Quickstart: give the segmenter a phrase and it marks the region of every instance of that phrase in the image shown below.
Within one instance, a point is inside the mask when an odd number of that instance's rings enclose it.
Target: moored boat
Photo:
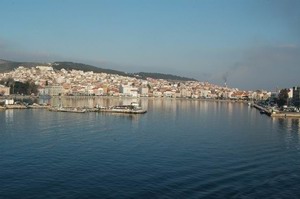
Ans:
[[[100,112],[105,112],[116,113],[120,113],[137,114],[142,114],[147,112],[147,110],[142,109],[142,108],[138,103],[134,102],[129,105],[123,105],[108,107],[102,107],[97,110]]]

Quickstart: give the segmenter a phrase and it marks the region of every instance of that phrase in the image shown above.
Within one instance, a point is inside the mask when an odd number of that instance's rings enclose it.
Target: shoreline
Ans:
[[[250,102],[245,100],[229,99],[223,99],[203,98],[188,98],[180,97],[182,98],[163,97],[134,97],[114,96],[52,96],[48,98],[44,98],[39,96],[30,96],[14,95],[11,95],[7,96],[0,96],[0,100],[13,99],[21,99],[19,100],[26,99],[43,99],[47,100],[60,98],[58,99],[95,99],[99,98],[108,99],[137,99],[135,100],[144,99],[154,99],[173,100],[184,100],[203,101],[222,102],[235,102],[242,103],[246,103]]]
[[[239,103],[243,103],[241,104],[249,103],[249,101],[240,100],[218,99],[208,99],[186,98],[177,98],[155,97],[141,97],[137,98],[133,97],[125,97],[105,96],[54,96],[53,99],[59,98],[60,99],[88,99],[92,98],[95,99],[99,98],[114,99],[132,99],[136,100],[145,99],[151,99],[172,100],[179,100],[200,101],[216,102]],[[273,112],[267,108],[259,105],[255,103],[251,103],[251,107],[255,108],[261,112],[261,114],[265,114],[272,118],[300,118],[300,113],[296,112],[287,112],[283,111],[277,112]],[[49,105],[30,105],[18,104],[15,104],[11,105],[0,105],[0,111],[2,111],[14,109],[49,109],[52,107]],[[4,101],[6,99],[17,99],[15,100],[22,99],[39,99],[39,97],[37,96],[2,96],[1,95],[0,100]],[[110,111],[106,111],[102,110],[98,112],[112,112]],[[90,112],[92,111],[88,111],[86,112]]]

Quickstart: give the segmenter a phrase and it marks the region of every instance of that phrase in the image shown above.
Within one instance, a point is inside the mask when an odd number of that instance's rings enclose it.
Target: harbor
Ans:
[[[6,100],[0,106],[0,110],[5,111],[3,110],[10,109],[46,109],[52,112],[58,112],[79,113],[95,112],[110,113],[132,114],[143,114],[147,112],[147,110],[143,109],[140,105],[140,104],[136,102],[132,102],[127,104],[117,105],[100,106],[98,102],[94,107],[89,104],[80,104],[82,105],[76,104],[67,104],[63,105],[63,102],[60,98],[59,101],[53,102],[52,105],[51,105],[47,103],[33,103],[29,104],[25,102],[16,101],[12,99],[8,100]]]
[[[260,115],[257,109],[251,108],[246,104],[206,101],[150,99],[140,101],[141,106],[147,110],[147,114],[134,114],[95,112],[78,113],[64,112],[51,112],[46,109],[25,109],[0,111],[2,163],[7,169],[1,169],[3,187],[10,187],[11,198],[22,198],[21,194],[16,196],[22,188],[13,178],[6,178],[8,171],[19,177],[19,181],[31,185],[32,181],[39,181],[47,177],[47,181],[42,181],[45,191],[36,191],[36,187],[32,187],[32,198],[41,196],[47,198],[50,194],[44,194],[48,189],[54,197],[61,198],[56,185],[47,182],[61,180],[60,190],[70,193],[74,187],[79,188],[83,187],[82,193],[86,194],[97,186],[111,186],[112,181],[127,182],[128,187],[118,187],[112,186],[112,191],[126,194],[131,187],[132,182],[137,183],[134,187],[137,191],[143,190],[145,183],[154,184],[150,187],[149,192],[159,190],[163,184],[171,178],[170,184],[180,184],[181,188],[189,190],[192,183],[198,183],[196,192],[200,189],[199,193],[213,192],[215,183],[221,187],[222,193],[226,192],[225,186],[238,186],[238,191],[255,193],[266,190],[270,186],[261,186],[261,181],[267,182],[268,178],[278,171],[287,171],[282,174],[284,180],[280,180],[275,176],[271,181],[273,192],[278,193],[284,183],[286,189],[293,190],[297,194],[297,189],[300,172],[297,168],[300,163],[299,152],[300,119],[273,119],[265,115]],[[131,100],[121,102],[116,99],[111,99],[106,101],[98,100],[89,104],[88,100],[62,101],[66,107],[74,107],[88,105],[92,107],[98,104],[104,106],[123,104],[130,104]],[[188,195],[181,195],[186,198],[210,198],[210,195]],[[97,195],[105,195],[107,193],[97,188]],[[257,194],[248,198],[269,198]],[[211,172],[215,176],[212,181],[206,174]],[[231,198],[233,189],[224,198]],[[174,195],[169,195],[175,198],[178,192],[174,190]],[[96,195],[89,194],[89,198],[95,198]],[[107,196],[111,198],[118,198],[112,194]],[[145,176],[144,171],[154,177]],[[207,187],[202,188],[203,183],[207,183]],[[160,198],[160,193],[154,197]],[[21,178],[28,174],[28,178]],[[274,168],[272,171],[265,168]],[[124,196],[131,198],[130,194]],[[257,182],[258,172],[260,177]],[[75,178],[74,172],[78,173]],[[223,154],[225,157],[220,160]],[[50,103],[54,105],[59,103]]]

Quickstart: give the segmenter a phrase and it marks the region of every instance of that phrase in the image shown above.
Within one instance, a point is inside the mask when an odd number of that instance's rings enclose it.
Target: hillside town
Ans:
[[[5,96],[9,96],[13,90],[8,87],[6,80],[13,79],[13,82],[30,82],[37,86],[37,93],[29,93],[30,95],[43,96],[103,96],[126,97],[150,97],[173,98],[213,99],[247,100],[265,100],[277,97],[280,92],[271,92],[262,90],[252,91],[241,91],[236,88],[228,88],[225,81],[225,86],[218,86],[207,82],[191,81],[170,81],[162,79],[154,79],[152,78],[142,79],[138,77],[130,77],[104,73],[95,73],[92,71],[85,72],[81,70],[64,70],[66,69],[57,70],[53,69],[52,64],[37,66],[29,68],[20,66],[12,71],[4,73],[0,73],[0,79],[4,85],[0,85],[0,95]],[[297,89],[290,89],[288,94],[290,99],[293,99],[293,92],[295,100],[299,98],[299,91],[297,95]],[[15,94],[24,95],[24,93],[12,93]],[[10,83],[10,87],[12,87],[14,83]]]

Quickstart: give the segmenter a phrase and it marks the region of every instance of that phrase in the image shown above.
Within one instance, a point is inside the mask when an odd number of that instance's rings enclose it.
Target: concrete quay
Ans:
[[[252,104],[250,104],[254,107],[260,111],[260,112],[265,114],[271,117],[286,118],[300,118],[300,113],[298,112],[294,112],[280,111],[276,111],[276,112],[269,108],[264,107],[254,103]]]
[[[24,105],[5,105],[5,108],[8,109],[27,109],[28,107]]]
[[[300,113],[296,112],[273,112],[273,114],[271,114],[271,117],[282,117],[287,118],[285,117],[294,118],[300,118]]]

